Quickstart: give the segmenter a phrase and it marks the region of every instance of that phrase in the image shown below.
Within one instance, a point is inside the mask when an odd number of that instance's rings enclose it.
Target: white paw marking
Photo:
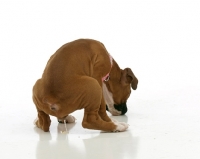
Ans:
[[[129,125],[127,123],[121,122],[114,122],[116,126],[116,130],[115,128],[114,132],[122,132],[128,129]]]
[[[108,105],[113,105],[114,104],[113,97],[112,93],[110,92],[109,91],[107,88],[106,84],[104,82],[102,86],[103,91],[103,95],[106,103]]]
[[[108,91],[110,90],[107,89],[107,87],[105,83],[104,82],[102,86],[103,90],[103,93],[104,99],[106,103],[106,104],[108,107],[110,113],[115,116],[121,115],[121,111],[116,110],[114,107],[114,102],[112,93]]]
[[[70,115],[68,115],[65,119],[67,123],[74,123],[76,119],[74,116]]]
[[[111,118],[112,122],[116,125],[116,129],[112,132],[121,132],[127,130],[129,126],[127,123],[123,122],[119,122],[115,119]]]

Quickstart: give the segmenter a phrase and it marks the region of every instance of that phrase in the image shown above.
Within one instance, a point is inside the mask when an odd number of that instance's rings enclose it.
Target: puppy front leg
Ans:
[[[42,111],[39,111],[38,109],[38,117],[35,121],[35,125],[39,128],[41,128],[43,131],[48,132],[49,130],[49,129],[51,122],[49,115],[48,115]]]
[[[101,103],[100,107],[99,112],[98,112],[100,116],[104,121],[111,122],[111,120],[108,116],[106,112],[106,106],[103,96],[102,97]]]
[[[101,92],[102,93],[101,97],[102,95],[100,107],[98,111],[99,116],[103,119],[102,120],[109,122],[111,122],[111,120],[108,116],[106,112],[106,105],[105,100],[103,94],[102,90]],[[99,80],[97,80],[101,88],[101,91],[102,89],[102,81],[101,77],[97,77],[95,78]]]

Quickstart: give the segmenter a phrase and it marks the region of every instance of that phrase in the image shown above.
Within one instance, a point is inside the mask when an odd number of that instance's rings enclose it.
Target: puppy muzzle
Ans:
[[[115,104],[114,103],[114,108],[118,111],[122,112],[121,113],[120,115],[124,115],[127,111],[128,110],[127,107],[126,103],[122,103],[117,105]],[[106,110],[109,111],[107,104],[106,106]]]

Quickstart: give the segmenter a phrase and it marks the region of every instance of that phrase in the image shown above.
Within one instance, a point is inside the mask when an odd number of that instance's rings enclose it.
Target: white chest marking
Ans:
[[[112,93],[108,91],[106,84],[103,82],[103,94],[105,101],[107,105],[113,105],[114,104],[113,97]]]
[[[105,85],[104,81],[102,86],[104,99],[106,103],[107,107],[108,105],[109,112],[113,115],[120,115],[121,113],[121,111],[117,111],[114,107],[114,102],[112,93],[108,91],[110,90],[107,89],[106,83]]]

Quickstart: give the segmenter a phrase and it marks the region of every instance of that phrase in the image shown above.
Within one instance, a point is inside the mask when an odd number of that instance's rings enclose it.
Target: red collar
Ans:
[[[102,83],[103,81],[108,81],[109,80],[109,77],[110,77],[109,74],[111,73],[109,72],[104,77],[102,77]],[[111,68],[112,68],[112,65],[113,65],[113,59],[112,56],[109,53],[110,63],[111,63]],[[111,70],[111,69],[110,69]]]

